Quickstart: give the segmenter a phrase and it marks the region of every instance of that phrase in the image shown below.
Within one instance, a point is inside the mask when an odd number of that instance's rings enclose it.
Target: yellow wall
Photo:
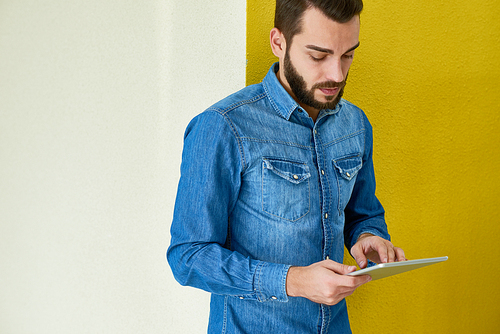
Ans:
[[[445,263],[368,284],[347,299],[354,333],[500,333],[500,273],[498,239],[500,234],[500,55],[500,4],[495,0],[420,1],[416,0],[388,1],[365,0],[359,48],[351,70],[345,97],[365,110],[374,127],[375,147],[375,163],[378,185],[378,196],[386,208],[388,224],[394,243],[403,247],[409,259],[447,255],[450,259]],[[276,59],[271,53],[268,40],[269,31],[273,25],[275,0],[247,0],[247,84],[259,82]]]

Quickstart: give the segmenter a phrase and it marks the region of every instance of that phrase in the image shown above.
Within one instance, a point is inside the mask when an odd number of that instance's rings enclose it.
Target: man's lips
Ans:
[[[339,92],[340,88],[336,87],[337,88],[320,88],[320,91],[324,94],[328,96],[329,95],[335,95]]]

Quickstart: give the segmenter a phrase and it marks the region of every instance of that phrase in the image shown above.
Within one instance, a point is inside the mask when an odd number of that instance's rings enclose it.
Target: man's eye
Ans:
[[[347,59],[352,59],[354,55],[353,54],[349,55],[348,56],[347,54],[342,56]]]
[[[312,56],[310,56],[312,60],[318,62],[324,59],[326,57],[319,57],[321,58],[315,57],[311,55]]]

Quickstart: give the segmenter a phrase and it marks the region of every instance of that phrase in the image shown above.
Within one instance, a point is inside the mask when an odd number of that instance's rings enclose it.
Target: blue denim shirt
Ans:
[[[342,264],[345,244],[349,250],[361,234],[367,232],[389,239],[382,206],[375,196],[375,182],[372,158],[372,129],[363,111],[343,99],[334,110],[322,110],[315,123],[284,89],[275,76],[278,64],[274,64],[261,84],[247,87],[217,103],[193,119],[186,130],[180,178],[171,231],[171,243],[166,256],[179,284],[196,287],[212,293],[208,333],[351,333],[345,300],[333,306],[320,305],[300,297],[288,297],[286,293],[286,279],[289,266],[305,266],[328,258]]]

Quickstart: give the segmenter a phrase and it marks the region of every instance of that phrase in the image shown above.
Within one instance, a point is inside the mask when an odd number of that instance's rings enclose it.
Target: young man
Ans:
[[[375,182],[372,158],[372,129],[366,117],[360,109],[341,98],[355,50],[359,43],[361,0],[277,0],[275,26],[270,33],[271,47],[280,62],[273,65],[261,84],[250,86],[224,99],[195,118],[186,130],[180,181],[171,232],[172,238],[167,257],[175,277],[181,284],[197,287],[212,293],[209,333],[351,333],[344,297],[353,293],[356,288],[370,280],[369,276],[352,277],[344,275],[356,269],[342,264],[344,243],[361,268],[366,267],[368,259],[379,263],[405,260],[404,252],[390,243],[384,218],[384,210],[375,196]]]

